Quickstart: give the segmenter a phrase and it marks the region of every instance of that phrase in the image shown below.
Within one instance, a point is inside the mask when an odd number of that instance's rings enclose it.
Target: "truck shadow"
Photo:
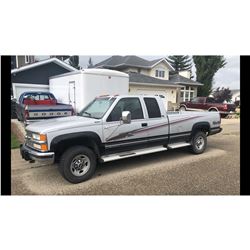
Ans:
[[[111,162],[103,163],[99,163],[95,174],[93,177],[94,178],[101,176],[112,174],[117,172],[121,172],[131,170],[133,169],[146,167],[159,164],[161,165],[165,163],[167,165],[171,164],[171,162],[175,163],[176,161],[185,163],[185,161],[187,158],[198,156],[191,153],[188,148],[181,148],[177,149],[171,150],[149,154],[123,159]],[[204,154],[213,152],[214,148],[208,146]]]

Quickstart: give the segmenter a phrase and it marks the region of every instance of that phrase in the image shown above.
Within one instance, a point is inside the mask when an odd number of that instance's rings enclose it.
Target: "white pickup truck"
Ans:
[[[194,154],[199,154],[204,152],[207,144],[207,136],[221,132],[221,120],[219,112],[166,112],[161,97],[144,95],[138,96],[127,95],[125,96],[102,96],[96,98],[79,113],[75,116],[51,119],[47,121],[34,123],[26,127],[26,141],[20,148],[21,155],[26,160],[31,162],[38,161],[43,161],[49,163],[59,162],[59,171],[65,179],[72,183],[79,183],[88,179],[94,174],[96,168],[97,162],[107,162],[130,157],[173,149],[188,146]]]

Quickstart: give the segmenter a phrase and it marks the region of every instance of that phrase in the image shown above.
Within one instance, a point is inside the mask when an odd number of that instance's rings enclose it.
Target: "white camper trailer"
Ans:
[[[58,101],[67,104],[71,104],[74,108],[76,112],[80,112],[84,107],[96,97],[102,95],[127,95],[129,87],[129,75],[125,73],[117,71],[105,69],[85,69],[60,75],[56,76],[50,78],[49,83],[50,90],[56,97]]]

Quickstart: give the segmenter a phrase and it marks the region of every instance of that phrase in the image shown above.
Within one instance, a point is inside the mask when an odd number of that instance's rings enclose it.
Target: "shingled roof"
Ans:
[[[168,67],[170,70],[174,70],[172,66],[167,62],[165,58],[160,58],[155,60],[149,61],[140,57],[131,55],[129,56],[113,56],[101,62],[94,65],[94,67],[101,68],[120,69],[128,67],[132,67],[147,68],[147,69],[151,68],[156,64],[162,61],[165,61],[168,66]]]
[[[165,80],[157,78],[142,74],[134,72],[129,72],[129,79],[130,83],[139,83],[154,84],[169,85],[173,86],[180,87],[179,84],[182,85],[186,85],[184,84],[190,85],[197,86],[204,85],[200,83],[184,77],[177,74],[168,76],[171,78],[169,80]]]

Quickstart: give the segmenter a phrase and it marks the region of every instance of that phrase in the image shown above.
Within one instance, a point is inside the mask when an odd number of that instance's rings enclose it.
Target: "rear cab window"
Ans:
[[[157,100],[155,98],[145,97],[144,100],[147,110],[149,118],[161,118],[161,113]]]

